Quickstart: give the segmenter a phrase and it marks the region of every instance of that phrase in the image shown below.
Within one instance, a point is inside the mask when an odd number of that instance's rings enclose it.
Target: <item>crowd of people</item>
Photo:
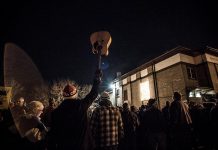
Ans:
[[[94,79],[91,91],[82,99],[78,99],[78,93],[77,88],[73,85],[66,85],[63,91],[64,99],[60,105],[56,106],[53,99],[49,99],[49,106],[45,108],[43,104],[38,99],[25,105],[25,100],[22,96],[17,100],[15,104],[10,106],[10,110],[0,111],[1,146],[10,149],[18,148],[23,150],[28,149],[35,150],[188,150],[195,149],[193,150],[203,149],[214,150],[218,149],[217,141],[218,137],[218,103],[206,103],[202,105],[194,103],[185,104],[179,92],[174,92],[172,100],[166,102],[166,106],[162,109],[158,108],[158,103],[156,99],[149,99],[147,105],[143,105],[138,109],[134,106],[130,106],[125,102],[122,107],[113,106],[110,100],[110,95],[106,92],[101,93],[100,100],[98,106],[90,114],[89,108],[98,95],[98,89],[101,82],[102,72],[97,69]]]

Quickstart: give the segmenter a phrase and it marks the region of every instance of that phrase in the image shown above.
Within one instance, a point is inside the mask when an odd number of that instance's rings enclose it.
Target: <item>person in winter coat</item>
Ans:
[[[170,118],[171,134],[172,148],[175,150],[187,150],[191,149],[191,130],[192,120],[189,111],[188,105],[182,101],[182,97],[180,93],[178,92],[174,92],[173,97],[173,102],[171,103],[170,110]]]
[[[45,148],[45,137],[48,131],[46,127],[41,121],[40,115],[43,113],[44,106],[43,105],[40,101],[32,101],[27,105],[27,109],[28,109],[26,114],[20,117],[18,128],[19,131],[23,140],[21,149],[26,150],[44,150]]]
[[[63,101],[52,113],[51,118],[51,126],[50,131],[48,137],[48,149],[55,150],[82,150],[90,148],[88,144],[89,142],[87,141],[88,133],[88,123],[87,110],[98,95],[98,90],[100,82],[101,82],[102,72],[101,70],[97,70],[95,74],[93,85],[91,90],[90,93],[88,93],[84,99],[78,99],[78,91],[75,85],[69,85],[71,84],[66,85],[63,91],[64,100]]]

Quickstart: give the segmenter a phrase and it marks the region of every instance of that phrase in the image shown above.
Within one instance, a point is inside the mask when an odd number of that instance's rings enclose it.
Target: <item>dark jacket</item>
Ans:
[[[47,129],[43,123],[39,120],[39,118],[33,115],[29,114],[26,114],[20,117],[19,130],[22,138],[22,142],[21,149],[26,150],[44,150],[45,148],[45,141],[44,141],[46,133],[47,133]]]
[[[95,81],[93,85],[92,89],[88,95],[83,99],[79,100],[80,99],[66,99],[62,102],[58,108],[53,111],[52,116],[51,129],[49,133],[49,149],[68,150],[68,149],[83,150],[88,148],[88,141],[86,141],[88,137],[88,131],[87,129],[88,125],[87,110],[98,95],[98,92],[99,82]]]

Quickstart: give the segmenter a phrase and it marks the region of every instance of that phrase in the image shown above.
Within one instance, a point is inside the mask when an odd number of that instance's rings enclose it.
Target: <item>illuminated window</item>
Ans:
[[[196,92],[196,97],[201,97],[201,96],[200,92]]]
[[[140,84],[140,89],[141,101],[150,99],[150,94],[149,81],[146,81]]]
[[[189,94],[189,97],[195,97],[195,94],[192,90]]]

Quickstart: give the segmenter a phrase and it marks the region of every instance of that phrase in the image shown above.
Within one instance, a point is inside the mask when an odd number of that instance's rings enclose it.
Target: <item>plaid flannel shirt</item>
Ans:
[[[95,140],[95,143],[97,147],[102,147],[118,145],[119,144],[119,140],[124,136],[123,128],[123,124],[121,115],[119,109],[114,107],[108,106],[110,107],[101,106],[103,107],[96,108],[93,113],[91,120],[91,128],[92,134]]]

